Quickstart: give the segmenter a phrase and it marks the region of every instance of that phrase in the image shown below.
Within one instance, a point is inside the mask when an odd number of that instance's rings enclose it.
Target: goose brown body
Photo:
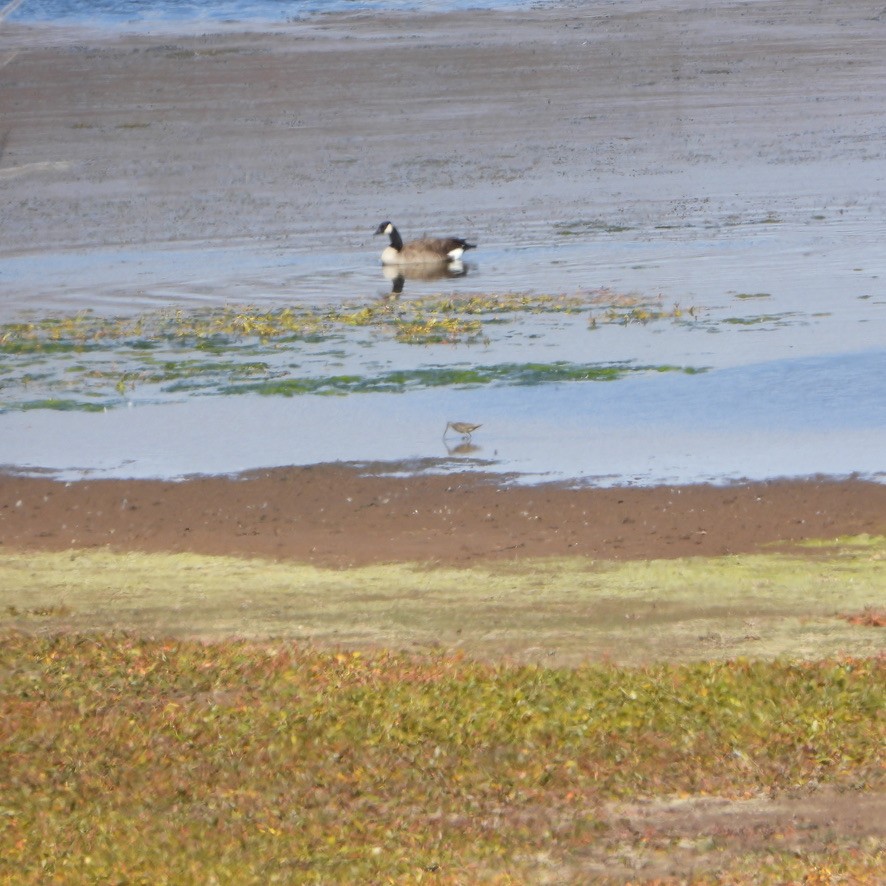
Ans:
[[[437,238],[427,237],[404,243],[399,233],[390,221],[383,221],[375,231],[376,235],[385,234],[389,236],[390,242],[381,255],[381,262],[385,265],[429,265],[434,264],[443,265],[458,261],[466,250],[477,247],[463,239],[453,237]]]

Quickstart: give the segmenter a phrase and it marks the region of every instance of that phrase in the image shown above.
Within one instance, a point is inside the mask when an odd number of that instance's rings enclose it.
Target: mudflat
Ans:
[[[750,4],[665,2],[652,8],[589,3],[503,13],[338,15],[252,32],[113,34],[6,24],[0,33],[2,101],[0,256],[56,251],[272,243],[293,254],[346,253],[376,261],[371,231],[381,218],[395,217],[409,234],[450,230],[469,233],[488,248],[543,243],[555,224],[602,223],[653,230],[700,221],[718,226],[777,211],[782,222],[825,210],[851,213],[881,198],[883,154],[878,135],[884,100],[883,4],[770,0]],[[77,279],[58,284],[91,300],[105,285],[131,297],[180,291],[151,268],[108,281],[107,266],[119,257],[105,251],[84,262]],[[39,308],[48,297],[46,279],[6,285],[0,303]],[[205,293],[196,274],[187,292],[233,298],[251,290]]]
[[[236,555],[296,561],[334,567],[403,562],[465,566],[491,560],[573,556],[597,559],[651,559],[753,552],[815,539],[833,540],[846,535],[886,535],[886,485],[856,480],[754,483],[723,486],[701,485],[647,488],[575,488],[553,484],[536,486],[502,485],[501,478],[472,475],[395,477],[382,465],[375,471],[338,464],[263,471],[236,477],[198,477],[179,482],[139,480],[95,480],[67,483],[41,478],[0,475],[0,538],[3,550],[61,550],[77,548]]]

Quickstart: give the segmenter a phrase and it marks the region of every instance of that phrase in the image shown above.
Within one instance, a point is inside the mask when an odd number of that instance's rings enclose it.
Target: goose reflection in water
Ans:
[[[408,266],[382,265],[382,272],[385,278],[391,281],[392,285],[390,296],[396,296],[402,294],[406,280],[434,281],[443,279],[465,277],[468,272],[468,266],[459,261],[454,261],[444,265],[420,265]]]

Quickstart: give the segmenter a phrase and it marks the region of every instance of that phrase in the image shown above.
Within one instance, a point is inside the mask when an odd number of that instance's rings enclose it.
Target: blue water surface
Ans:
[[[518,0],[434,0],[430,2],[415,0],[162,0],[155,2],[140,0],[25,0],[10,16],[12,21],[107,26],[157,25],[166,23],[237,22],[283,22],[297,20],[324,13],[418,10],[429,12],[441,12],[475,8],[494,9],[513,8],[539,4]]]

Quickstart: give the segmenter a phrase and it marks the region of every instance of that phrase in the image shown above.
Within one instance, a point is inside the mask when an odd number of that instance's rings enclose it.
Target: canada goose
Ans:
[[[457,421],[453,422],[449,420],[444,431],[444,440],[450,428],[462,436],[462,440],[470,440],[472,433],[483,425]]]
[[[428,264],[445,264],[458,261],[466,250],[476,248],[475,244],[471,244],[461,238],[425,238],[404,243],[399,233],[390,221],[383,221],[375,231],[375,235],[386,234],[390,237],[390,245],[381,252],[381,261],[383,265]]]

